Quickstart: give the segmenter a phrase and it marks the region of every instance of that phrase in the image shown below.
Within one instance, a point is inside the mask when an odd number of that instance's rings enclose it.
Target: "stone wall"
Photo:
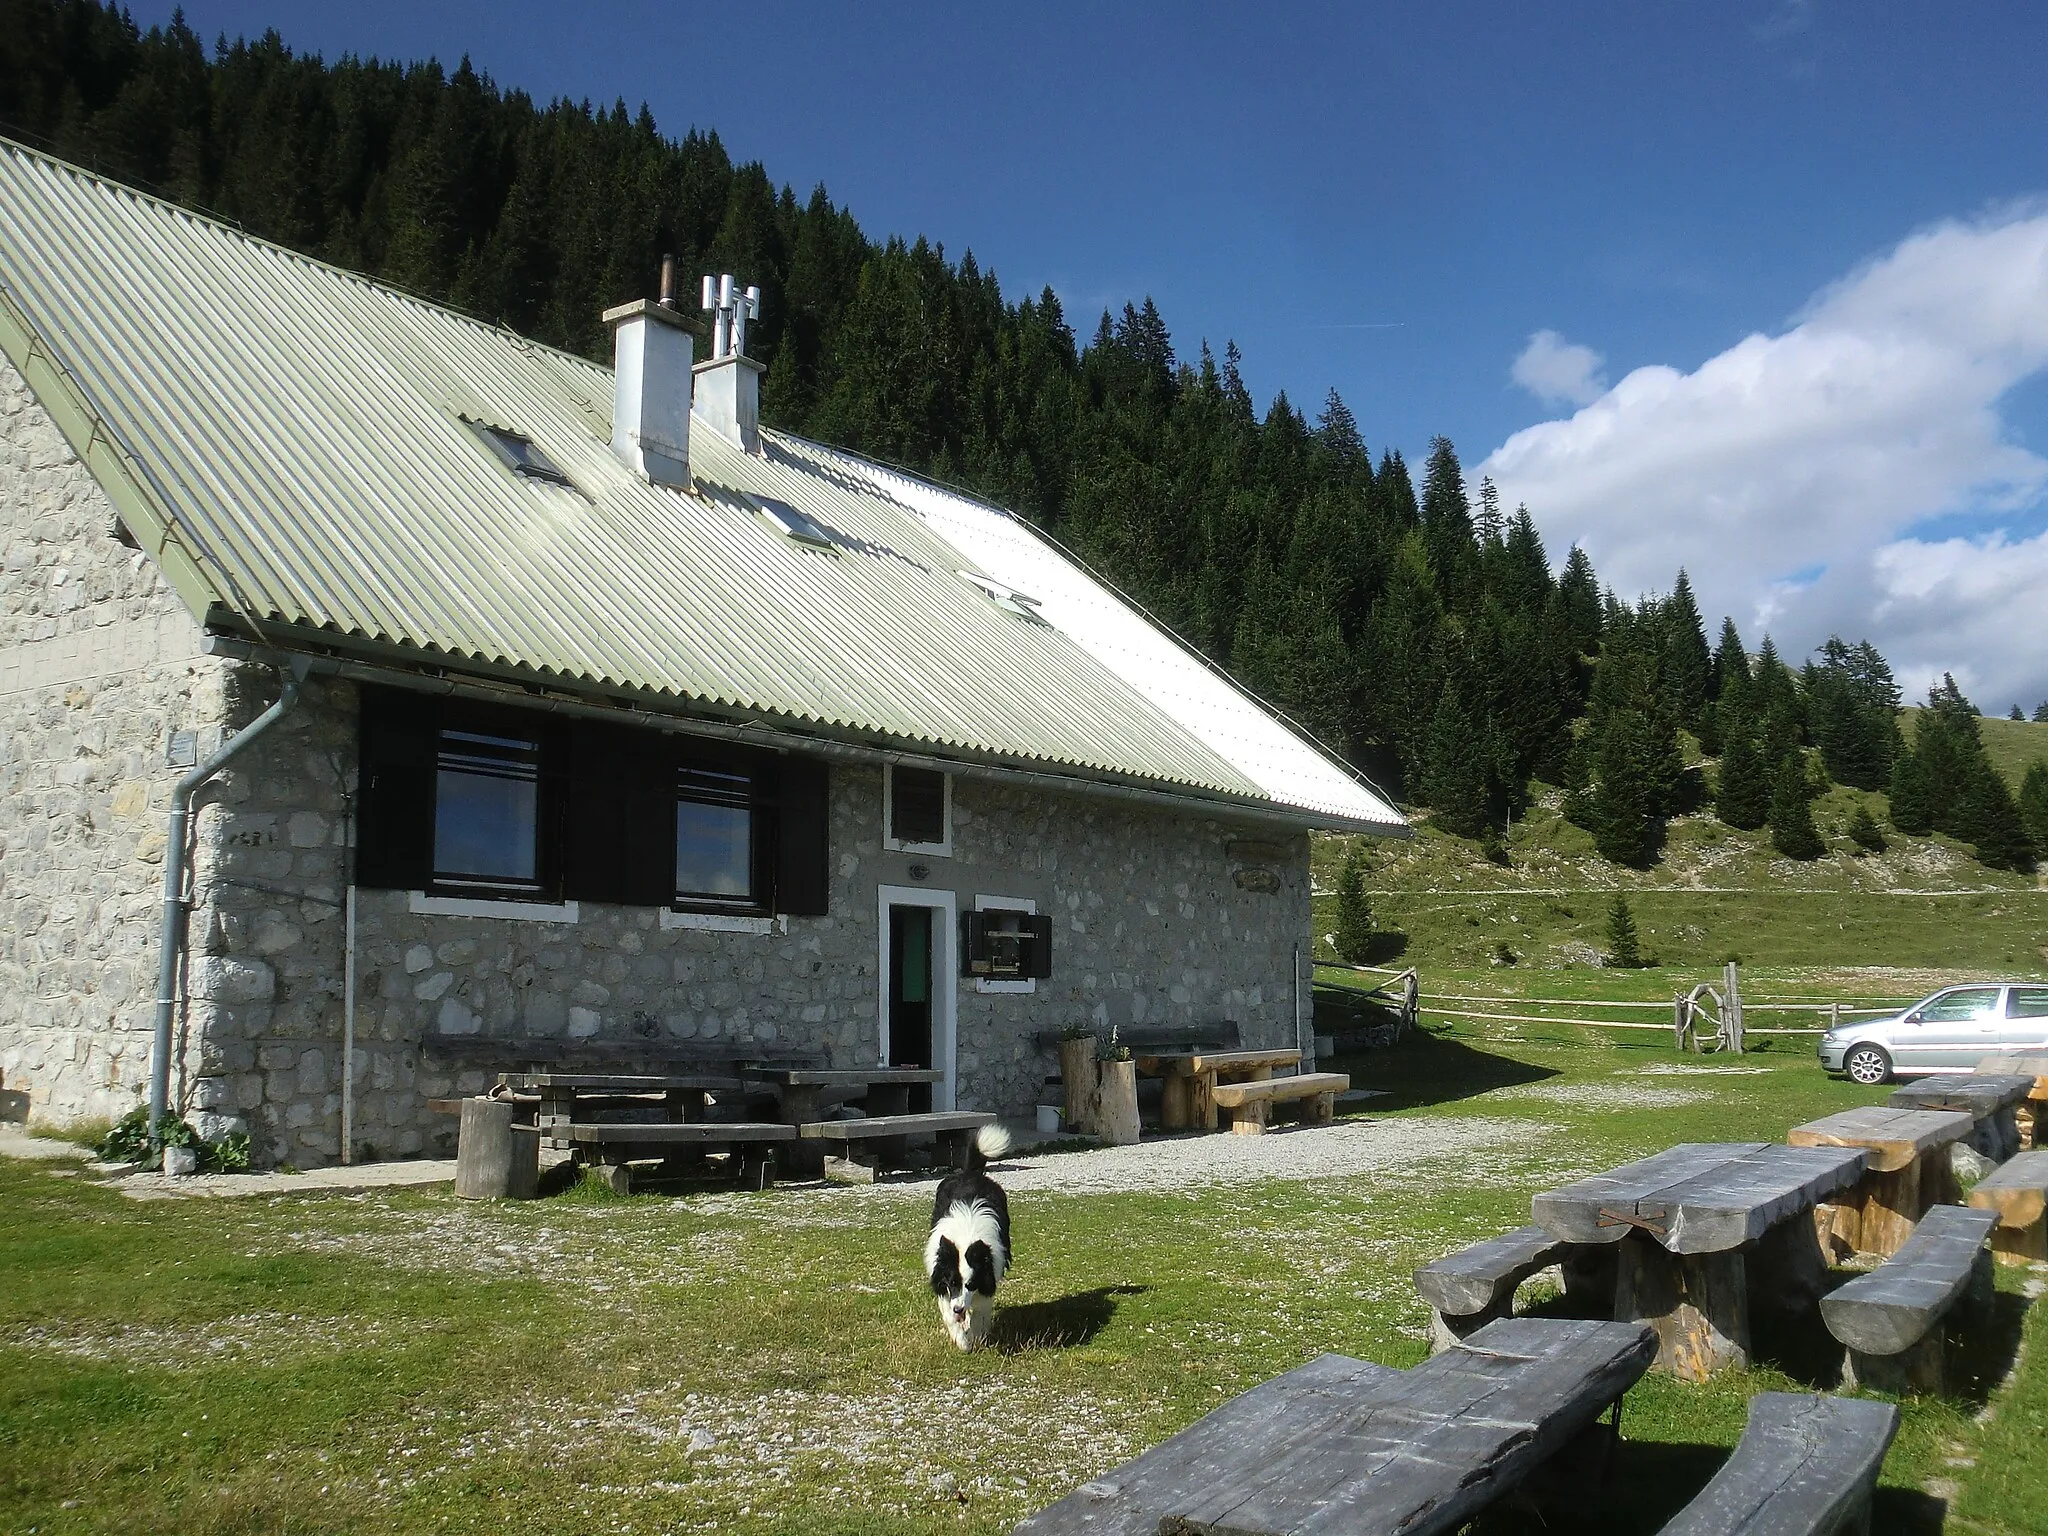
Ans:
[[[1028,1116],[1054,1061],[1032,1037],[1063,1025],[1238,1020],[1249,1044],[1294,1043],[1293,945],[1309,933],[1307,838],[1290,835],[1269,879],[1235,880],[1227,844],[1246,828],[1089,796],[1043,793],[969,779],[955,781],[952,858],[885,851],[880,769],[835,764],[831,805],[832,873],[829,916],[776,919],[758,933],[679,928],[659,910],[579,903],[573,923],[423,912],[411,892],[358,892],[355,1143],[379,1157],[445,1150],[454,1122],[425,1112],[425,1099],[479,1090],[491,1074],[447,1066],[432,1048],[438,1039],[517,1036],[773,1043],[823,1051],[834,1066],[873,1064],[879,1047],[879,886],[953,890],[963,911],[981,894],[1027,900],[1054,916],[1054,972],[1030,993],[986,992],[968,978],[956,988],[959,1104]],[[243,1116],[262,1154],[306,1166],[339,1155],[343,928],[341,917],[355,732],[354,689],[313,678],[301,704],[226,773],[198,822],[198,903],[193,916],[191,1104],[214,1115]],[[252,686],[234,724],[268,697]]]
[[[224,668],[200,655],[200,633],[147,556],[116,538],[113,508],[15,369],[0,358],[0,1070],[9,1089],[28,1092],[32,1119],[64,1122],[114,1117],[131,1107],[146,1083],[167,805],[177,774],[166,765],[169,733],[196,728],[201,751],[215,744]]]

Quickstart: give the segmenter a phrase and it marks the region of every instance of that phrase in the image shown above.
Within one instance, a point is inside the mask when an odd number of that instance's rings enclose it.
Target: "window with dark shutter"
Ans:
[[[765,911],[770,893],[760,878],[766,862],[759,791],[754,773],[738,763],[705,761],[682,763],[676,773],[674,799],[674,898],[676,905],[698,910]]]
[[[571,734],[564,844],[564,896],[573,899],[652,907],[669,905],[674,895],[672,864],[675,748],[672,738],[652,730],[587,722],[578,724]]]
[[[532,899],[544,893],[542,826],[542,742],[538,734],[502,734],[492,728],[443,728],[439,734],[436,767],[432,867],[434,888],[471,894]]]
[[[947,843],[947,776],[941,772],[892,765],[890,772],[889,837],[896,842],[905,845],[938,846]]]
[[[436,700],[404,691],[364,687],[360,694],[355,883],[368,888],[425,889],[432,876],[436,775],[439,735]]]
[[[829,804],[830,779],[828,765],[821,760],[791,755],[780,760],[777,829],[775,911],[791,915],[822,916],[828,913],[830,873]]]

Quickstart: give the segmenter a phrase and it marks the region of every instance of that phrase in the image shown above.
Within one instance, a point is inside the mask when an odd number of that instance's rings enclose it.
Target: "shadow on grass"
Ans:
[[[1150,1288],[1136,1284],[1099,1287],[1052,1300],[999,1307],[991,1333],[991,1344],[1002,1354],[1016,1354],[1031,1350],[1075,1348],[1087,1344],[1111,1321],[1120,1297],[1142,1294]]]
[[[1497,1089],[1536,1082],[1560,1075],[1558,1069],[1537,1065],[1494,1054],[1423,1029],[1411,1032],[1395,1046],[1338,1059],[1337,1066],[1350,1072],[1356,1085],[1378,1089],[1385,1097],[1372,1101],[1374,1113],[1455,1102]]]

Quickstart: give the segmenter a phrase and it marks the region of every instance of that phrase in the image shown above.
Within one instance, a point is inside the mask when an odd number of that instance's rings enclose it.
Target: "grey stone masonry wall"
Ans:
[[[170,732],[195,729],[202,751],[216,743],[224,667],[200,656],[200,633],[146,556],[115,538],[113,508],[14,368],[0,358],[0,1070],[9,1089],[28,1092],[31,1119],[61,1122],[116,1116],[132,1106],[146,1082],[167,803],[177,774],[166,766]]]
[[[954,785],[952,858],[884,850],[881,770],[835,764],[831,805],[832,873],[829,916],[776,919],[755,933],[679,928],[660,910],[580,903],[571,922],[425,912],[412,892],[358,892],[354,1143],[359,1155],[399,1156],[446,1150],[454,1121],[427,1113],[426,1099],[480,1091],[493,1074],[437,1060],[435,1041],[466,1037],[777,1043],[819,1051],[835,1066],[868,1065],[879,1059],[881,886],[955,892],[959,911],[983,895],[1029,901],[1054,916],[1054,974],[1027,993],[985,991],[971,978],[956,984],[958,1103],[1028,1115],[1055,1063],[1033,1036],[1063,1026],[1237,1020],[1249,1044],[1294,1043],[1293,949],[1310,931],[1306,836],[1282,835],[1279,858],[1247,870],[1229,857],[1230,840],[1261,833],[1167,810],[961,779]],[[198,823],[198,902],[192,918],[190,1101],[216,1128],[242,1116],[264,1155],[308,1166],[339,1155],[344,886],[356,725],[353,688],[311,679],[301,704],[229,770]],[[253,686],[235,724],[269,697]]]

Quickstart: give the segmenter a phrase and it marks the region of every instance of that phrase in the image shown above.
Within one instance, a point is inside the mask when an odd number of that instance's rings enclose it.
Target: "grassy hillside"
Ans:
[[[1847,839],[1843,828],[1859,801],[1885,821],[1885,797],[1836,788],[1815,804],[1815,819],[1830,852],[1806,864],[1777,857],[1765,832],[1738,832],[1703,814],[1672,822],[1662,862],[1646,872],[1623,868],[1597,857],[1588,834],[1564,821],[1554,791],[1511,831],[1506,868],[1486,861],[1471,842],[1442,834],[1421,821],[1410,843],[1367,842],[1367,886],[1378,925],[1406,936],[1387,945],[1382,960],[1434,970],[1506,970],[1504,946],[1516,969],[1595,968],[1606,947],[1606,922],[1613,891],[1626,891],[1646,951],[1661,963],[1655,990],[1668,996],[1676,973],[1705,973],[1733,956],[1750,965],[1790,968],[1900,968],[2041,973],[2048,969],[2048,892],[2037,878],[1987,869],[1950,838],[1889,836],[1885,852],[1866,855]],[[1324,838],[1314,847],[1318,934],[1335,929],[1335,885],[1349,839]],[[2048,746],[2048,727],[1986,721],[1986,738],[2036,731]]]
[[[2029,765],[2036,760],[2048,760],[2048,723],[2018,722],[2005,719],[1986,719],[1981,722],[1981,735],[1990,760],[2017,790]]]

